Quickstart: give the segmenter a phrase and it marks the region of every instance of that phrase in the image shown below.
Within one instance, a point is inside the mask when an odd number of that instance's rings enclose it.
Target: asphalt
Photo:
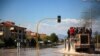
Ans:
[[[40,49],[38,53],[40,55],[37,55],[37,50],[34,48],[24,48],[16,49],[18,48],[14,49],[0,49],[0,56],[100,56],[100,49],[96,49],[95,53],[90,54],[88,53],[84,53],[76,52],[78,53],[73,52],[75,53],[69,52],[71,53],[67,52],[64,52],[64,45],[59,45],[61,46],[58,46],[50,48],[46,48]],[[62,50],[63,50],[63,51],[62,52]]]

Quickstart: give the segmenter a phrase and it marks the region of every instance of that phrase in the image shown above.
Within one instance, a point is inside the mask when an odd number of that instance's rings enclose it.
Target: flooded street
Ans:
[[[100,51],[99,49],[99,53],[93,54],[84,53],[74,52],[68,52],[64,51],[65,49],[64,50],[64,45],[60,45],[60,46],[49,48],[40,49],[39,52],[39,56],[100,56]],[[18,55],[17,49],[0,49],[0,56],[38,56],[36,55],[36,51],[35,48],[22,48],[21,47],[20,52],[19,54],[21,55]]]
[[[100,0],[0,0],[0,56],[100,56]]]

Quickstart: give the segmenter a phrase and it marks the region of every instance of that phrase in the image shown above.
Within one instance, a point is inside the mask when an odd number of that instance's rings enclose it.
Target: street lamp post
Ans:
[[[36,38],[37,36],[36,41],[36,48],[37,56],[41,56],[39,54],[39,45],[38,38],[39,36],[38,31],[40,23],[45,20],[51,19],[55,19],[57,18],[47,18],[40,20],[37,25],[36,30],[37,34],[36,32]],[[57,22],[60,23],[61,21],[61,16],[58,16],[57,19]]]

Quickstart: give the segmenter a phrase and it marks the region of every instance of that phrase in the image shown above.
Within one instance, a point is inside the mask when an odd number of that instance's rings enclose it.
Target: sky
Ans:
[[[58,34],[62,34],[66,35],[67,33],[67,29],[71,26],[78,26],[80,23],[81,18],[81,14],[85,12],[82,12],[87,8],[89,8],[90,4],[84,0],[0,0],[0,19],[2,19],[2,21],[12,21],[16,23],[16,25],[22,26],[27,28],[27,30],[32,30],[30,31],[36,32],[36,26],[40,20],[43,20],[41,23],[40,22],[39,29],[39,33],[44,33],[49,34],[54,32]],[[62,20],[62,22],[61,23],[57,23],[56,20],[56,19],[58,15],[60,15]],[[46,19],[44,20],[42,19]]]

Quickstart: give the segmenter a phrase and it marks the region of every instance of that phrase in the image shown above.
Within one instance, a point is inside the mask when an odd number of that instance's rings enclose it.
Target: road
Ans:
[[[100,56],[100,49],[97,49],[96,53],[93,54],[83,53],[76,52],[72,53],[73,52],[67,53],[69,52],[65,53],[64,50],[64,45],[60,45],[60,46],[49,48],[40,49],[39,52],[39,56]],[[36,53],[36,49],[34,48],[21,48],[19,53],[18,52],[18,50],[16,49],[0,49],[0,56],[18,56],[18,54],[20,54],[19,56],[37,56]],[[62,52],[62,50],[63,50],[63,51]]]

